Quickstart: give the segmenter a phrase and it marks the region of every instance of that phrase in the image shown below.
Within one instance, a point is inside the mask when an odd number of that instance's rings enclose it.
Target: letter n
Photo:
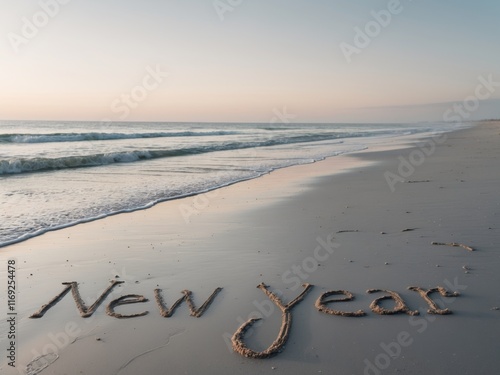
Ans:
[[[42,306],[39,310],[30,316],[29,318],[39,318],[43,317],[48,310],[55,305],[71,290],[74,299],[81,316],[85,318],[90,317],[95,311],[98,307],[109,294],[115,285],[123,283],[122,281],[113,280],[109,286],[105,290],[97,300],[89,307],[87,307],[81,298],[78,288],[78,282],[63,282],[62,284],[66,286],[61,293],[57,295],[50,301],[46,304]]]

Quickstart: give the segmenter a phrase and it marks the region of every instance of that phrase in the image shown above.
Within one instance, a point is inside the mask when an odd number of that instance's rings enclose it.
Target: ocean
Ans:
[[[27,239],[45,232],[108,216],[113,214],[147,208],[159,202],[200,193],[241,181],[258,177],[277,169],[299,164],[311,163],[325,158],[366,148],[368,140],[376,138],[382,141],[389,137],[450,131],[464,125],[445,123],[403,124],[311,124],[283,123],[279,124],[201,123],[173,123],[129,122],[104,124],[99,122],[0,121],[0,247]]]

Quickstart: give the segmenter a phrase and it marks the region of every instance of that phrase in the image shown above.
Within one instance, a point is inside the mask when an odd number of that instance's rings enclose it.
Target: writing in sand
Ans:
[[[234,351],[246,357],[253,358],[268,358],[281,352],[288,339],[292,323],[292,310],[314,287],[310,284],[304,284],[302,292],[286,305],[275,293],[269,290],[269,286],[262,283],[257,286],[280,310],[282,314],[282,322],[278,336],[268,348],[262,351],[255,351],[249,348],[244,341],[245,333],[259,318],[251,318],[241,325],[233,335],[231,340]],[[36,312],[32,314],[30,318],[42,318],[47,311],[55,305],[71,290],[73,298],[82,318],[90,317],[108,296],[116,285],[125,283],[114,279],[92,305],[88,306],[82,301],[77,282],[63,282],[64,289]],[[195,307],[191,290],[182,290],[182,296],[173,303],[170,308],[166,306],[161,289],[154,289],[153,293],[161,316],[167,318],[171,317],[179,305],[186,302],[190,311],[190,315],[198,318],[202,316],[222,289],[218,286],[199,308]],[[373,313],[382,315],[405,314],[413,316],[419,314],[419,310],[411,310],[399,294],[391,290],[369,289],[366,293],[386,293],[372,301],[369,307]],[[323,293],[316,299],[315,308],[321,313],[346,317],[362,317],[366,315],[364,310],[350,311],[337,310],[327,306],[337,302],[348,302],[354,300],[354,296],[351,292],[344,290],[332,290]],[[459,292],[451,292],[440,286],[430,289],[426,289],[410,285],[408,289],[417,292],[425,301],[430,308],[426,311],[430,314],[448,315],[452,313],[448,308],[441,309],[430,296],[435,293],[439,294],[443,297],[453,298],[458,296]],[[147,315],[149,311],[131,314],[125,314],[116,312],[117,307],[128,304],[143,303],[149,301],[144,295],[126,294],[110,301],[106,307],[106,314],[112,317],[121,319],[128,318],[134,318]],[[392,300],[395,305],[390,309],[381,306],[381,301]],[[330,298],[333,296],[341,296],[337,298]]]

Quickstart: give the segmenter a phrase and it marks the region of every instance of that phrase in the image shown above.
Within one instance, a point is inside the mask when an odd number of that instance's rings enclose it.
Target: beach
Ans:
[[[263,176],[197,195],[160,203],[148,209],[116,215],[48,233],[0,249],[2,283],[6,283],[8,260],[14,261],[16,276],[16,317],[15,366],[11,367],[4,353],[0,361],[1,374],[199,374],[312,373],[335,374],[464,374],[495,373],[500,366],[498,354],[500,259],[500,203],[498,199],[500,122],[486,121],[471,128],[424,137],[392,138],[363,150],[312,163],[275,170]],[[234,333],[250,318],[263,318],[243,336],[245,344],[255,352],[264,352],[277,337],[284,314],[259,286],[262,282],[286,304],[303,292],[305,282],[312,286],[302,300],[290,307],[291,325],[286,344],[268,359],[246,358],[233,350]],[[83,301],[88,308],[114,280],[119,281],[89,317],[81,317],[70,291],[38,318],[29,318],[68,286],[62,283],[76,282]],[[189,289],[196,310],[218,289],[222,287],[200,317],[191,316],[186,300],[168,317],[162,316],[156,297],[161,294],[166,310]],[[329,291],[351,292],[353,301],[324,303],[326,310],[363,311],[365,316],[339,316],[319,311],[315,305],[322,294]],[[380,315],[369,307],[376,298],[389,295],[387,291],[397,292],[409,309],[396,314]],[[457,295],[443,298],[437,291],[429,295],[445,315],[428,313],[431,308],[421,295],[408,287],[427,289],[441,287]],[[134,302],[110,307],[110,302],[126,295]],[[379,306],[391,312],[394,302],[386,299]],[[326,301],[345,298],[346,293],[329,296]],[[9,330],[5,312],[2,317],[2,330]],[[139,314],[135,317],[110,316],[114,312],[124,315]],[[2,347],[9,347],[9,340],[2,336]]]

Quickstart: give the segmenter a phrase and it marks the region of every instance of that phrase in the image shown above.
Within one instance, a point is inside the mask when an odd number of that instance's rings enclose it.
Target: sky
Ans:
[[[269,122],[278,112],[299,122],[400,122],[454,120],[500,117],[500,2],[496,0],[386,0],[382,1],[326,0],[46,0],[34,1],[0,0],[0,120],[163,121],[182,122]]]

